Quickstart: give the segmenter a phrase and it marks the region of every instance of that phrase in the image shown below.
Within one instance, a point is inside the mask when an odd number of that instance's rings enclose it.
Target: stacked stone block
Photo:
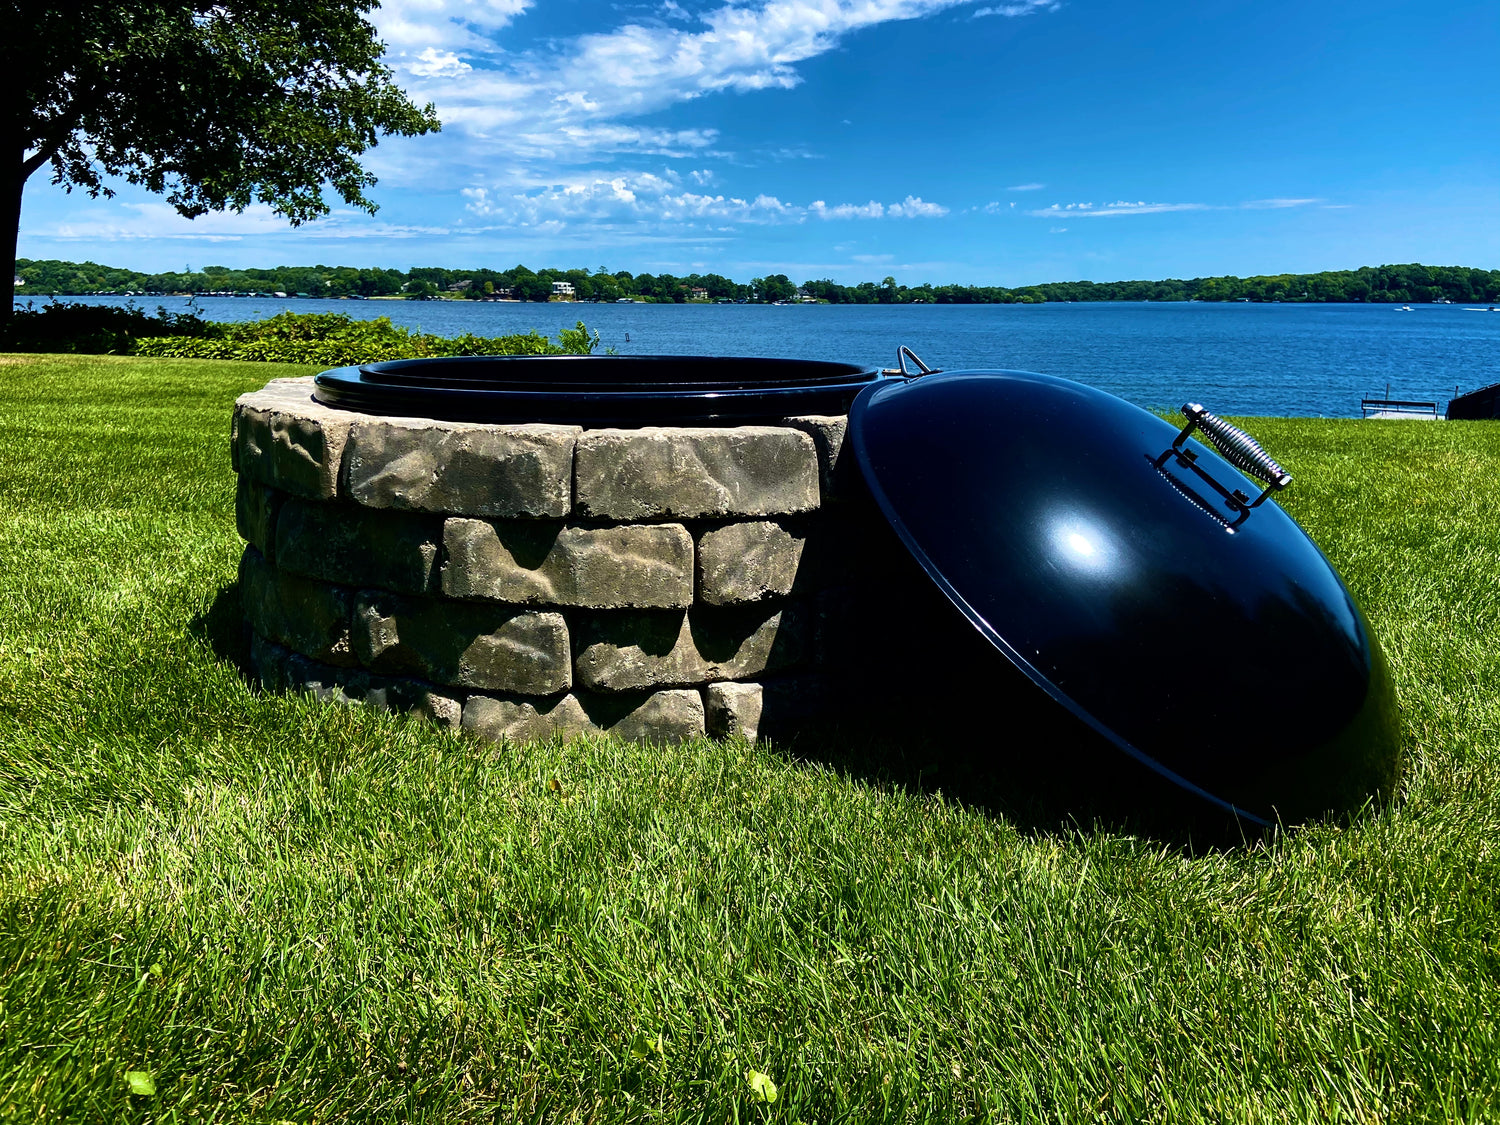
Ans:
[[[599,429],[537,424],[482,424],[374,416],[327,407],[314,400],[311,379],[277,380],[236,402],[230,445],[238,477],[237,524],[247,544],[241,566],[241,588],[257,672],[268,685],[419,712],[436,722],[500,741],[604,731],[638,741],[783,734],[807,720],[828,719],[825,600],[848,565],[862,510],[835,502],[848,483],[842,417],[790,419],[776,425]]]

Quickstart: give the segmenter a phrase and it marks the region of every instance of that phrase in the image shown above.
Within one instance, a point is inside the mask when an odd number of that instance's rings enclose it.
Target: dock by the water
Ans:
[[[1379,399],[1363,398],[1361,402],[1362,417],[1366,419],[1422,420],[1431,421],[1442,420],[1436,401],[1403,400],[1384,398]]]

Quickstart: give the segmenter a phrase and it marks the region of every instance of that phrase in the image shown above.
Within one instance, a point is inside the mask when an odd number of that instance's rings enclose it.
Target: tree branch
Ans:
[[[49,160],[59,151],[61,146],[60,142],[45,146],[32,156],[23,160],[21,165],[23,181]]]

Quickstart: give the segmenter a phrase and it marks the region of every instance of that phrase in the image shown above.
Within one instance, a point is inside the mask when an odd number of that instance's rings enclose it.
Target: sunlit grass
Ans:
[[[1500,425],[1256,420],[1246,424],[1298,478],[1284,501],[1349,579],[1392,659],[1411,740],[1401,791],[1394,805],[1238,850],[1199,850],[1092,828],[1042,833],[939,795],[834,772],[815,753],[700,742],[663,750],[592,740],[494,750],[398,718],[254,692],[233,666],[236,559],[226,432],[233,396],[289,369],[241,363],[0,356],[0,1119],[20,1121],[669,1120],[1494,1120],[1500,1113],[1500,528]],[[126,1072],[149,1074],[155,1094],[133,1093]]]

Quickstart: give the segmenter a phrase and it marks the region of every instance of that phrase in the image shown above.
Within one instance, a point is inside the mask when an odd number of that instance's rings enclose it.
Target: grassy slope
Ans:
[[[932,795],[856,779],[768,750],[704,743],[657,751],[598,741],[494,751],[394,718],[253,693],[221,655],[236,609],[227,421],[233,396],[286,367],[99,358],[0,357],[0,1120],[582,1120],[1493,1119],[1500,1115],[1500,646],[1496,642],[1500,426],[1256,420],[1252,430],[1299,477],[1286,501],[1349,579],[1392,657],[1413,741],[1396,806],[1246,850],[1200,854],[1098,829],[1047,835]],[[778,1100],[759,1104],[745,1075],[753,1069],[775,1080]],[[156,1094],[131,1094],[125,1071],[151,1071]]]

